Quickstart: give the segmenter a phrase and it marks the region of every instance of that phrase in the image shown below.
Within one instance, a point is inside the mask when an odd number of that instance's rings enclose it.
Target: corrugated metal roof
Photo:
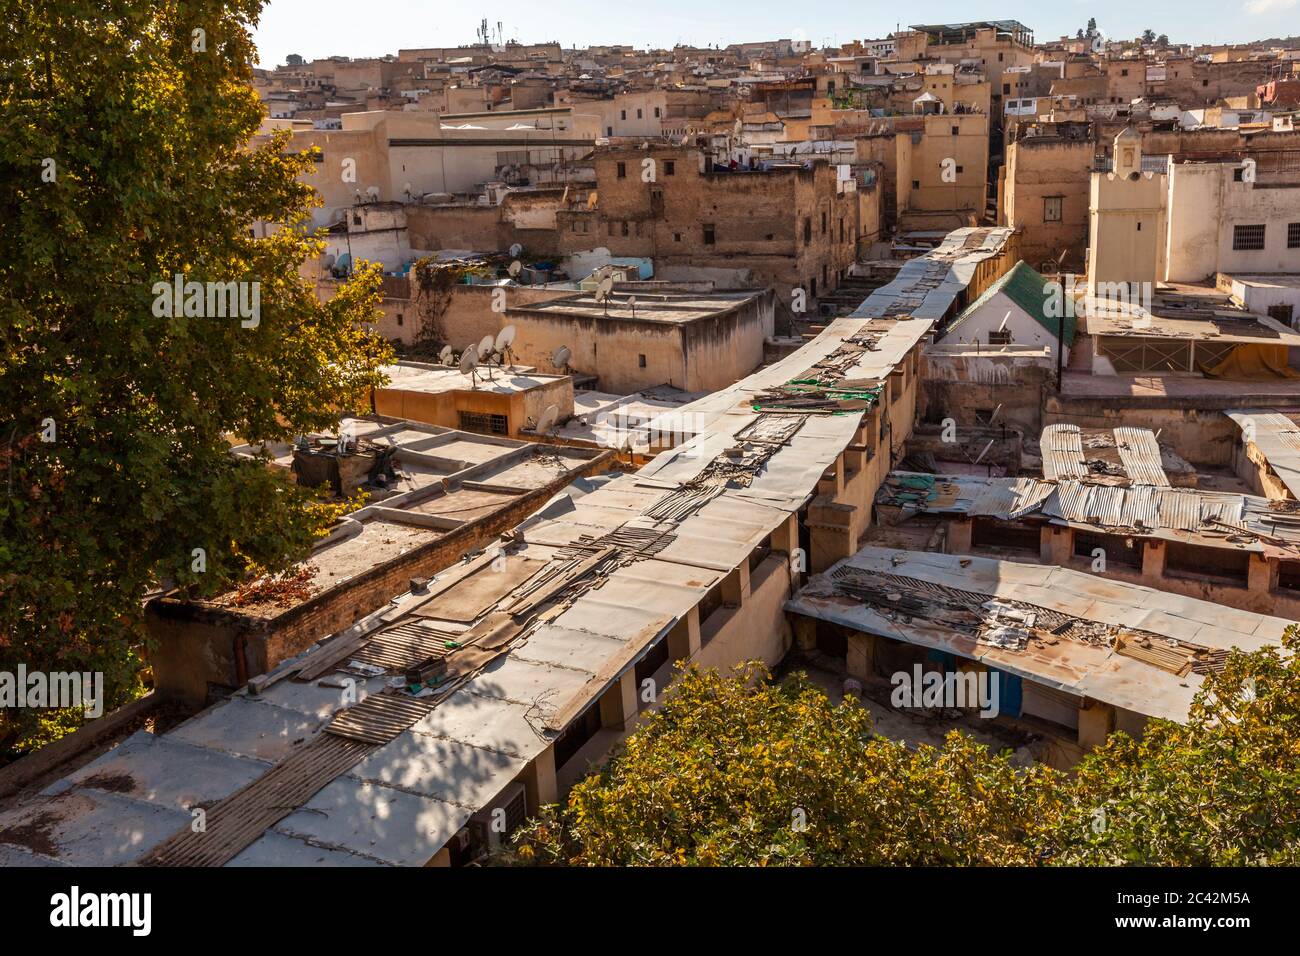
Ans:
[[[1117,427],[1114,431],[1118,452],[1125,469],[1133,484],[1169,487],[1170,483],[1163,469],[1160,449],[1154,434],[1148,429],[1125,427]]]
[[[1243,441],[1256,447],[1265,460],[1269,468],[1284,485],[1292,498],[1300,499],[1300,427],[1287,415],[1275,409],[1245,408],[1224,411],[1241,428]]]
[[[1077,424],[1050,424],[1042,430],[1040,442],[1044,476],[1051,480],[1087,477],[1088,471],[1083,455],[1081,432]]]

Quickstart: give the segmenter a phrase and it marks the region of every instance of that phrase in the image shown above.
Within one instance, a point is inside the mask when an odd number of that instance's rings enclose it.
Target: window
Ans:
[[[821,232],[824,236],[827,232],[827,215],[824,210],[821,214]]]
[[[661,108],[657,106],[654,109],[654,118],[661,118]]]
[[[713,245],[715,242],[715,231],[714,224],[703,224],[703,243],[706,245]]]
[[[1043,222],[1062,222],[1062,217],[1063,197],[1059,196],[1053,197],[1045,197],[1044,201]]]
[[[920,188],[920,181],[916,180],[912,180],[912,187],[914,190]]]
[[[1122,77],[1126,77],[1130,74],[1129,73],[1128,69],[1122,69],[1121,71],[1121,75]]]
[[[1287,248],[1293,249],[1300,248],[1300,222],[1288,223],[1287,242]]]
[[[1208,79],[1203,79],[1202,82],[1202,86],[1204,87],[1208,87]]]
[[[998,61],[1003,63],[1004,59],[1004,53],[999,51],[998,56]]]
[[[626,110],[620,110],[620,116],[621,120],[627,120],[627,114]]]
[[[1010,84],[1003,84],[1003,95],[1010,94],[1011,90]]]
[[[613,131],[612,127],[607,126],[606,131],[606,137],[613,137]]]
[[[508,435],[508,421],[505,415],[459,411],[459,430],[485,434]]]
[[[638,354],[638,366],[641,368],[647,368],[647,360],[645,354]]]
[[[827,89],[828,95],[834,93],[835,89],[835,80],[829,80],[827,85]]]
[[[629,234],[629,225],[628,221],[622,221],[621,226],[621,235],[626,238]]]
[[[622,179],[626,178],[626,163],[621,161],[616,164],[617,178]]]
[[[953,125],[951,128],[951,136],[958,136],[960,132],[960,127],[957,125]]]
[[[637,112],[637,116],[638,120],[643,118],[643,113],[642,109],[638,108],[636,112]]]
[[[957,165],[955,170],[958,175],[964,172],[964,167],[961,165]]]
[[[1251,224],[1249,225],[1235,225],[1233,233],[1233,250],[1238,251],[1259,251],[1265,249],[1265,224]]]
[[[675,161],[671,160],[666,160],[664,163],[664,169],[665,175],[670,176],[675,175]]]
[[[1233,170],[1233,180],[1236,182],[1244,182],[1244,168],[1238,168]]]
[[[1010,345],[1012,341],[1012,333],[1008,330],[990,330],[987,334],[988,343],[990,346],[997,345]]]
[[[404,323],[404,316],[399,312],[396,316],[396,324],[400,327],[402,327]]]
[[[811,240],[811,219],[805,216],[803,224],[803,238],[805,243],[809,243]]]
[[[673,234],[673,242],[682,242],[682,234],[678,232]]]

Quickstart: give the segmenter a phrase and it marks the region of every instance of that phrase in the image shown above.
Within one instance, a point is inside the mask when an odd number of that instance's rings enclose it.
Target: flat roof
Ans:
[[[700,293],[644,291],[627,292],[615,290],[611,293],[607,302],[599,302],[591,292],[509,308],[510,313],[526,313],[577,318],[609,319],[670,324],[683,324],[711,318],[731,311],[763,296],[765,290],[747,290]]]
[[[939,321],[946,315],[958,295],[968,287],[979,264],[1002,253],[1014,230],[1009,227],[967,227],[948,232],[938,247],[903,264],[894,280],[872,292],[852,315],[856,317],[907,317]]]
[[[1140,714],[1182,722],[1207,670],[1221,665],[1223,654],[1233,648],[1248,652],[1281,645],[1281,637],[1292,622],[1062,568],[969,556],[867,547],[813,578],[786,605],[787,610],[864,632],[948,652],[1054,688],[1101,701]],[[1176,671],[1151,663],[1142,642],[1175,642],[1186,663]],[[1013,603],[1015,610],[1034,614],[1034,625],[1012,619],[983,602],[982,598]],[[1021,642],[991,639],[999,625],[1020,633]]]
[[[377,390],[402,390],[435,394],[452,391],[473,391],[502,393],[523,392],[562,380],[568,376],[540,374],[528,366],[504,367],[481,365],[471,374],[461,373],[458,367],[408,362],[401,362],[381,368],[390,379],[387,385],[377,386]]]
[[[755,411],[751,400],[773,374],[766,368],[726,394],[730,400],[685,443],[661,454],[639,472],[577,480],[508,535],[503,567],[492,547],[438,574],[424,592],[400,594],[378,611],[279,667],[264,678],[161,736],[142,733],[0,816],[0,829],[28,835],[20,842],[0,842],[0,865],[113,864],[140,862],[161,846],[171,860],[192,860],[198,844],[188,844],[192,805],[208,807],[211,838],[216,804],[243,815],[255,797],[276,822],[228,842],[229,865],[312,864],[423,865],[555,740],[559,732],[593,703],[816,493],[819,479],[854,439],[860,414],[815,415]],[[418,700],[391,686],[392,677],[357,666],[399,632],[422,646],[448,647],[448,681],[431,692],[426,709],[404,728],[322,765],[312,759],[357,742],[340,735],[364,717],[360,705],[418,707]],[[929,326],[925,323],[841,319],[783,365],[789,371],[833,353],[848,335],[879,334],[890,346],[865,353],[859,364],[884,378]],[[224,803],[245,785],[269,788],[288,767],[320,784],[287,806],[277,790]],[[769,556],[755,575],[789,574],[782,556]],[[358,687],[355,704],[344,694],[347,679]]]

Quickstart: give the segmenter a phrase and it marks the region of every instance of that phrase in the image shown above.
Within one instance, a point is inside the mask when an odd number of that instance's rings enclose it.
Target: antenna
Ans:
[[[605,275],[599,281],[594,296],[596,301],[604,306],[604,314],[608,316],[608,300],[614,284],[613,276],[609,275]]]
[[[480,358],[481,363],[488,369],[488,377],[491,378],[490,363],[494,349],[494,336],[487,334],[481,339],[476,348],[476,353]]]
[[[517,333],[516,327],[512,324],[504,326],[495,338],[494,349],[503,359],[508,356],[510,357],[510,368],[513,370],[514,357],[511,348]]]
[[[471,344],[462,352],[459,362],[459,369],[462,374],[466,374],[471,376],[471,388],[476,388],[476,377],[475,373],[478,363],[478,359],[475,345]]]
[[[571,350],[566,346],[561,346],[556,349],[551,358],[552,365],[556,368],[563,369],[567,374],[568,370],[568,363],[572,355]]]
[[[558,418],[558,406],[550,403],[544,411],[534,430],[535,434],[551,434]]]

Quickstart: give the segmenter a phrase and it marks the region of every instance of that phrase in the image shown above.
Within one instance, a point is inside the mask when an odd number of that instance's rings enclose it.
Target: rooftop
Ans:
[[[946,652],[1046,685],[1152,717],[1183,721],[1207,670],[1220,666],[1225,653],[1234,647],[1247,652],[1279,644],[1290,622],[1067,569],[984,558],[868,547],[813,578],[786,606],[788,610],[862,631]]]
[[[759,299],[766,293],[762,289],[703,293],[645,292],[629,293],[613,291],[606,302],[599,302],[592,293],[558,298],[525,306],[511,307],[510,312],[574,318],[591,318],[679,325],[716,317]]]

